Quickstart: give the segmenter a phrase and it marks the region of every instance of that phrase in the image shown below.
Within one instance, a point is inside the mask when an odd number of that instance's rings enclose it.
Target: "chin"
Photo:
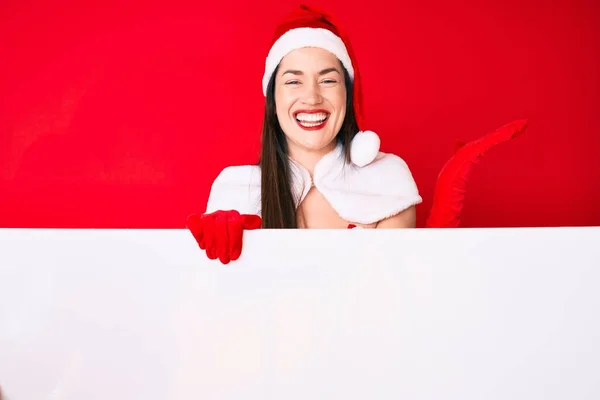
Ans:
[[[330,130],[323,130],[307,131],[301,130],[296,127],[292,127],[293,135],[288,135],[288,143],[293,143],[294,146],[308,151],[324,151],[322,150],[335,147],[336,140],[336,136],[331,134]]]
[[[307,150],[314,151],[322,151],[326,149],[329,150],[335,146],[335,140],[333,139],[332,141],[315,143],[303,143],[301,146]]]

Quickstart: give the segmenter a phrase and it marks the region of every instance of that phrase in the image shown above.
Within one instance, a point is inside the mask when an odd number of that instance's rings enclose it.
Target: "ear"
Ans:
[[[479,139],[457,147],[456,153],[443,167],[438,177],[435,188],[432,208],[426,224],[426,228],[454,228],[459,226],[468,184],[468,179],[474,165],[479,162],[482,156],[494,146],[519,136],[526,130],[528,124],[527,120],[518,120],[504,126],[494,132],[490,133]]]

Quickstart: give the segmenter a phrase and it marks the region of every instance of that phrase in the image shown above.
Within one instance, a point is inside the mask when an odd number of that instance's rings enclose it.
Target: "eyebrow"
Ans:
[[[327,74],[331,72],[336,72],[341,75],[341,74],[338,69],[334,67],[329,67],[331,68],[326,68],[320,71],[319,74],[319,75],[323,75]],[[303,75],[303,72],[299,70],[286,70],[282,75],[288,74],[299,75]]]

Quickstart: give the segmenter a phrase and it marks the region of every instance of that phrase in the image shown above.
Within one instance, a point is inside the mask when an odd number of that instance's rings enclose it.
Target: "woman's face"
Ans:
[[[275,96],[276,112],[279,123],[287,139],[290,150],[299,149],[313,151],[331,150],[335,145],[335,138],[341,127],[345,117],[346,109],[346,87],[341,63],[334,55],[327,51],[319,48],[304,48],[295,50],[284,57],[279,66],[275,81]]]

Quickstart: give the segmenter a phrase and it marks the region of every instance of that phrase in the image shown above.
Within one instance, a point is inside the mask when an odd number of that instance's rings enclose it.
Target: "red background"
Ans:
[[[3,0],[0,19],[0,227],[55,227],[182,228],[187,214],[203,211],[212,181],[224,166],[257,161],[262,114],[261,75],[273,28],[294,1],[166,2],[147,4],[115,1],[70,3]],[[440,170],[452,153],[454,140],[473,140],[515,119],[526,118],[531,122],[525,135],[496,148],[485,157],[472,176],[462,226],[482,227],[513,226],[600,225],[600,4],[595,0],[543,2],[522,1],[424,2],[373,0],[350,6],[350,1],[319,1],[344,24],[353,42],[363,76],[367,122],[382,138],[382,151],[397,153],[409,163],[425,201],[418,209],[421,227],[430,209],[433,186]]]

